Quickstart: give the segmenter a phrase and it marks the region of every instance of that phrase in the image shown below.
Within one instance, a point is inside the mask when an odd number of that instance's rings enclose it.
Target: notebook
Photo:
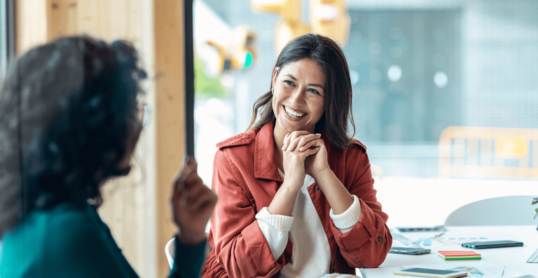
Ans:
[[[445,260],[479,260],[481,259],[481,255],[473,251],[438,251],[440,257],[444,259]]]

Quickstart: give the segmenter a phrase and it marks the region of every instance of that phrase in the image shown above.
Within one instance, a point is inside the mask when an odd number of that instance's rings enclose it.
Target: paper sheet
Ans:
[[[536,278],[535,276],[522,273],[506,267],[495,265],[480,261],[481,262],[463,262],[460,264],[432,264],[408,265],[399,267],[368,269],[361,269],[360,274],[365,278],[392,277],[402,277],[404,276],[394,275],[392,271],[402,269],[415,267],[445,270],[453,269],[458,270],[468,269],[470,272],[467,277],[470,278]]]

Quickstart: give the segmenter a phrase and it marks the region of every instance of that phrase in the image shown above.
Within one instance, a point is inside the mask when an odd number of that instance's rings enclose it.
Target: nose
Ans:
[[[294,90],[293,91],[290,97],[290,101],[292,105],[296,107],[305,103],[306,92],[306,88],[302,88],[302,86],[301,86],[299,87],[298,87]]]

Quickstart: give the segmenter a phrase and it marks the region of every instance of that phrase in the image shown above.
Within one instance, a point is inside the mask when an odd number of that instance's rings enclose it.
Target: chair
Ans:
[[[538,129],[495,128],[463,127],[452,126],[445,129],[441,134],[439,144],[439,176],[443,178],[456,177],[528,179],[538,179]]]
[[[175,238],[172,238],[172,239],[168,241],[165,247],[165,253],[171,270],[173,267],[174,262],[174,258],[172,255],[173,251],[170,249],[173,249],[174,244],[175,240]]]
[[[531,204],[534,196],[503,196],[476,201],[463,206],[452,212],[445,220],[445,226],[490,226],[525,225],[536,225],[538,221],[534,220],[535,213],[534,208]]]

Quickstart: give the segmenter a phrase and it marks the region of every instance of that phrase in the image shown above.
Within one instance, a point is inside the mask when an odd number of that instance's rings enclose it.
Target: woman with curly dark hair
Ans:
[[[130,161],[141,131],[148,120],[147,106],[139,104],[138,97],[142,92],[139,82],[147,75],[138,65],[137,51],[128,42],[118,41],[109,44],[86,37],[66,37],[33,49],[18,59],[10,69],[0,93],[0,213],[0,234],[3,244],[0,254],[0,277],[138,277],[124,257],[96,210],[102,202],[100,188],[108,178],[126,175],[130,170]],[[202,182],[196,171],[196,162],[191,158],[174,179],[171,199],[174,221],[181,231],[176,238],[176,259],[170,277],[198,277],[203,263],[206,243],[205,226],[214,208],[217,198]]]

